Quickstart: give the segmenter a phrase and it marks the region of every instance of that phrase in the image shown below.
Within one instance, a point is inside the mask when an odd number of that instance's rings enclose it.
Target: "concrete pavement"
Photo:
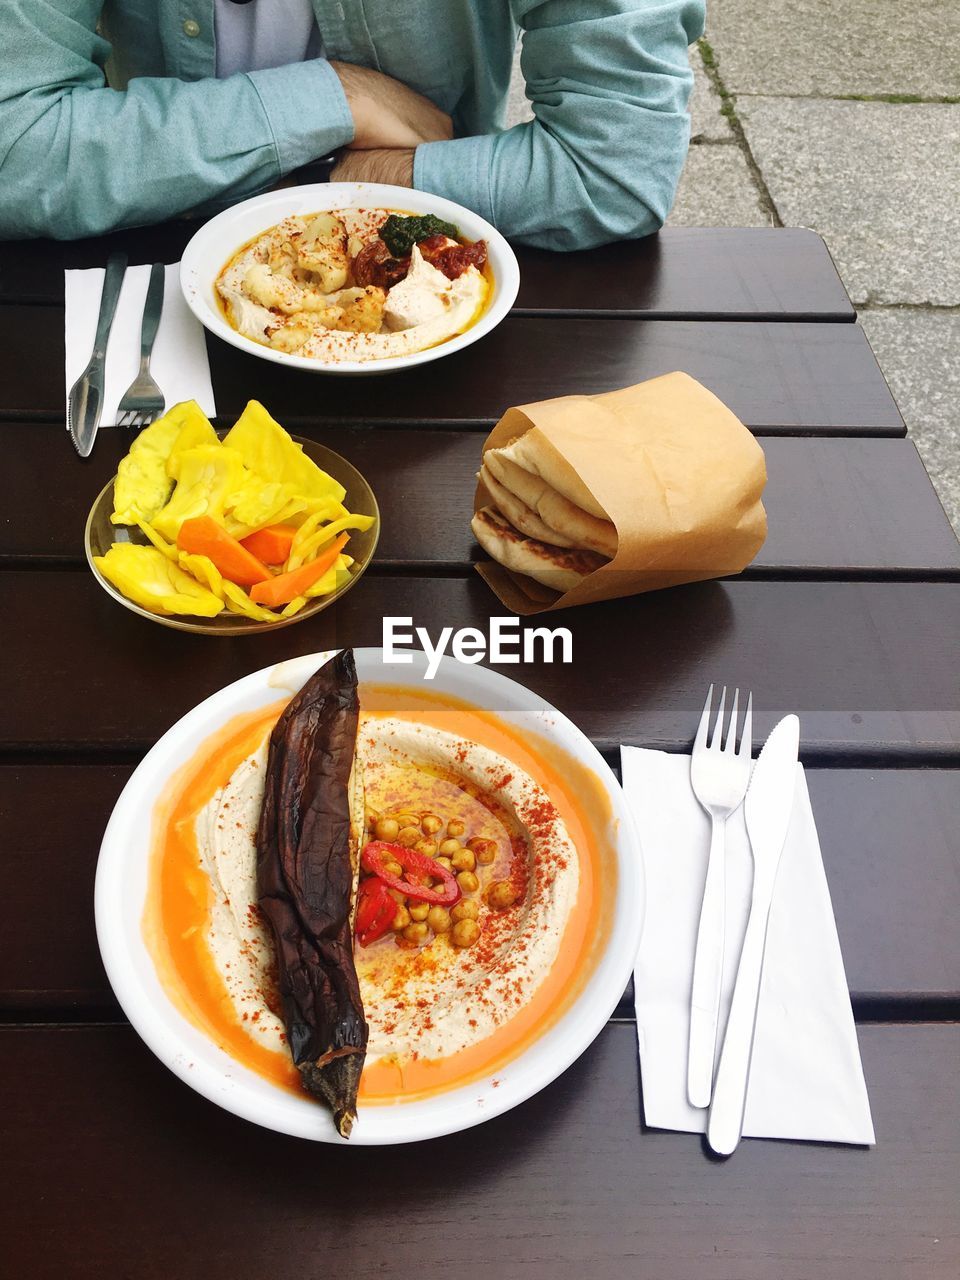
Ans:
[[[843,0],[708,0],[707,37],[690,51],[695,76],[690,153],[669,223],[696,226],[807,226],[823,235],[955,530],[960,531],[960,50],[959,0]],[[512,120],[530,116],[517,67],[514,86]]]

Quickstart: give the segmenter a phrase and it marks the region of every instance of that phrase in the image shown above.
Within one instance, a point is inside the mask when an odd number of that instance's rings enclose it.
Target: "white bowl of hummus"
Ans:
[[[353,950],[369,1035],[351,1144],[378,1145],[420,1140],[462,1130],[519,1105],[565,1070],[602,1030],[632,974],[642,926],[644,896],[640,847],[622,791],[603,759],[573,723],[528,690],[491,670],[444,659],[434,681],[425,682],[426,657],[415,653],[411,666],[385,665],[379,649],[355,650],[361,713],[356,747],[371,842],[377,817],[395,810],[428,811],[423,848],[446,837],[475,870],[457,873],[464,890],[452,915],[463,935],[455,942],[450,920],[436,922],[436,907],[371,942],[358,932]],[[330,1112],[300,1088],[277,1003],[268,994],[275,957],[256,904],[256,825],[263,788],[267,737],[286,703],[331,655],[313,654],[254,673],[213,695],[171,728],[138,767],[117,803],[102,843],[96,883],[96,928],[107,973],[126,1015],[153,1052],[189,1086],[239,1116],[286,1134],[342,1143]]]
[[[383,184],[331,183],[282,189],[257,196],[221,212],[199,229],[184,250],[179,275],[187,305],[210,332],[251,355],[308,371],[344,374],[384,373],[423,364],[464,348],[490,332],[508,314],[519,289],[519,267],[511,247],[492,225],[468,209],[431,194]]]

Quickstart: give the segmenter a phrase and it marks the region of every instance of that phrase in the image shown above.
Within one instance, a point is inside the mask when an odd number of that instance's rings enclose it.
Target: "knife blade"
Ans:
[[[754,870],[751,903],[706,1129],[709,1145],[716,1153],[729,1156],[739,1143],[743,1124],[769,918],[776,876],[788,830],[796,786],[800,727],[797,715],[788,715],[774,727],[755,764],[744,803],[745,819],[753,856]]]
[[[94,346],[89,363],[70,391],[67,402],[67,427],[72,441],[80,457],[88,457],[92,450],[102,411],[104,388],[104,367],[107,343],[127,265],[126,253],[115,252],[109,256],[105,272]]]

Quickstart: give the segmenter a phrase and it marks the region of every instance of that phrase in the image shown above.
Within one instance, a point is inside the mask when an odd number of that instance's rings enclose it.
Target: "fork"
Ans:
[[[153,265],[147,291],[141,327],[141,358],[138,374],[119,403],[117,425],[121,427],[141,428],[150,424],[163,413],[165,406],[164,394],[149,373],[149,363],[162,312],[165,277],[165,265],[158,263]]]
[[[738,751],[736,747],[739,688],[734,694],[726,740],[721,744],[726,695],[726,686],[721,693],[714,730],[707,742],[714,685],[710,685],[697,732],[691,759],[691,784],[697,799],[712,820],[711,842],[699,923],[693,977],[687,1071],[687,1098],[693,1107],[704,1108],[711,1104],[724,951],[725,911],[725,823],[743,801],[751,772],[752,692],[748,696]]]

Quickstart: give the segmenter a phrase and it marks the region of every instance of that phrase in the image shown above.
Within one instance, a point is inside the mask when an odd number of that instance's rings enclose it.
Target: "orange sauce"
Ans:
[[[483,745],[532,776],[556,805],[579,855],[579,891],[552,968],[525,1006],[483,1041],[442,1060],[382,1058],[365,1066],[359,1092],[363,1104],[393,1103],[420,1098],[496,1074],[534,1042],[568,1009],[588,981],[606,938],[616,890],[615,830],[608,794],[597,776],[541,735],[516,728],[494,714],[453,698],[399,687],[362,684],[360,691],[363,720],[387,716],[408,719]],[[196,817],[244,759],[256,750],[285,705],[281,702],[256,713],[237,717],[209,738],[172,780],[155,810],[150,885],[144,917],[144,933],[164,985],[186,1017],[238,1061],[278,1085],[299,1091],[299,1076],[288,1056],[256,1042],[256,1032],[239,1019],[205,941],[213,890],[200,862],[194,831]]]

